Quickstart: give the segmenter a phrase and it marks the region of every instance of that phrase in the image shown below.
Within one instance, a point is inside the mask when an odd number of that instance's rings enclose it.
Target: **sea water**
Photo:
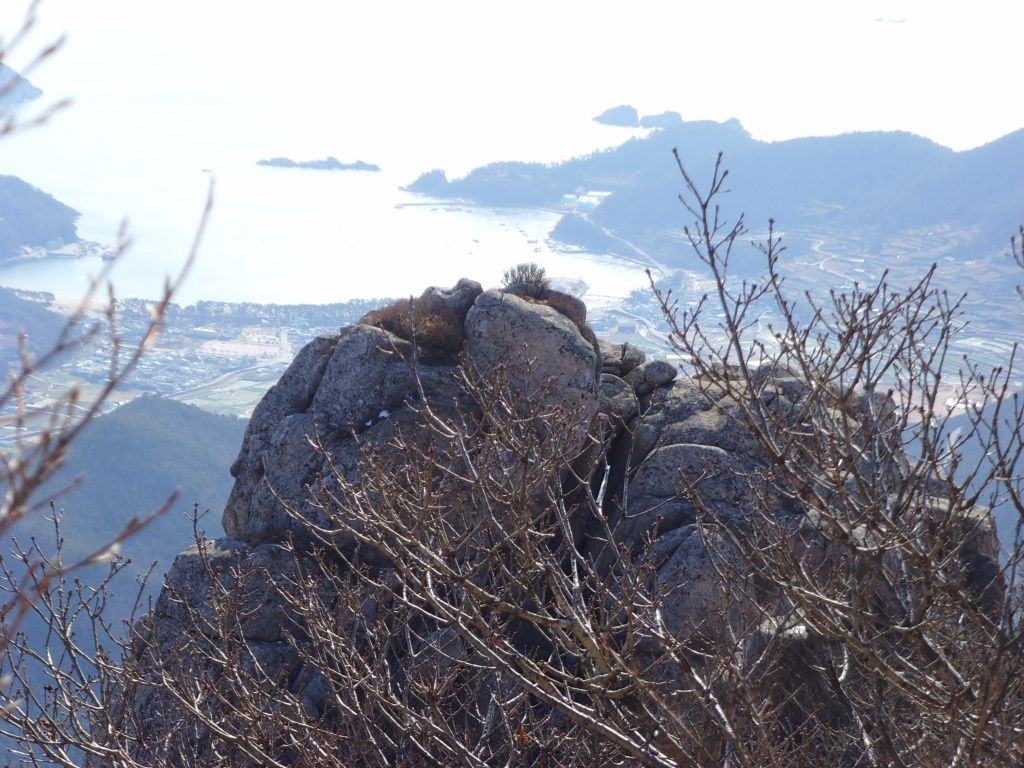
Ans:
[[[464,129],[445,121],[424,119],[405,128],[375,125],[372,118],[343,127],[289,121],[285,115],[268,114],[263,120],[241,123],[227,106],[189,98],[155,100],[139,94],[87,100],[56,115],[49,125],[0,141],[0,172],[19,176],[80,211],[79,233],[84,239],[115,246],[124,220],[132,243],[111,276],[117,296],[158,297],[167,278],[178,274],[191,248],[208,196],[213,206],[190,272],[175,296],[180,304],[203,299],[268,303],[317,303],[418,294],[428,285],[452,285],[463,275],[496,286],[504,269],[524,261],[536,261],[553,276],[585,281],[591,302],[606,302],[648,283],[641,268],[606,255],[568,253],[546,238],[560,214],[534,209],[495,209],[427,199],[400,190],[422,172],[441,166],[454,178],[483,163],[500,160],[555,161],[620,143],[638,132],[593,124],[585,115],[544,124],[542,115],[517,115]],[[43,260],[0,269],[0,285],[77,296],[104,267],[98,257],[75,260]],[[263,157],[288,156],[298,161],[323,158],[330,154],[347,163],[359,159],[382,166],[380,173],[273,168],[255,165]]]

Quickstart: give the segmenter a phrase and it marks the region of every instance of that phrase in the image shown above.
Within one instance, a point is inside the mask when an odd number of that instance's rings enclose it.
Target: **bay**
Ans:
[[[425,199],[400,190],[422,172],[440,166],[453,177],[492,160],[508,159],[553,162],[619,143],[641,132],[598,125],[582,114],[546,121],[541,114],[474,121],[470,137],[455,123],[438,119],[377,125],[370,119],[340,126],[336,122],[292,121],[277,113],[250,120],[251,106],[235,111],[204,96],[150,99],[139,93],[90,99],[58,114],[49,125],[0,141],[0,172],[18,175],[80,211],[79,234],[87,240],[114,245],[125,217],[132,242],[112,276],[117,296],[156,297],[167,277],[178,273],[189,251],[208,195],[212,198],[212,213],[194,265],[175,300],[189,304],[201,299],[271,303],[326,303],[350,299],[417,294],[429,285],[452,285],[463,275],[494,286],[507,267],[523,261],[537,261],[553,276],[586,281],[592,302],[607,301],[647,284],[646,274],[635,266],[604,254],[569,254],[545,239],[560,214],[543,210],[493,209]],[[0,269],[0,285],[79,296],[104,265],[97,257],[78,260],[47,260]],[[260,158],[285,155],[297,160],[320,159],[330,154],[345,162],[360,160],[381,165],[381,173],[257,167]]]

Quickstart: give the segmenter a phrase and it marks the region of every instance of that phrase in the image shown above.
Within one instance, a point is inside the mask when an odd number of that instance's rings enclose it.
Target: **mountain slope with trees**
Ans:
[[[216,514],[204,518],[200,525],[214,535],[221,533],[217,513],[223,506],[233,483],[229,470],[247,425],[246,420],[210,413],[194,406],[156,397],[140,397],[96,419],[87,426],[69,450],[67,461],[41,493],[45,497],[71,487],[55,498],[56,509],[63,511],[62,526],[68,557],[83,557],[112,540],[132,516],[143,517],[160,508],[177,491],[177,501],[167,513],[128,541],[123,551],[144,571],[158,560],[161,574],[189,537],[187,516],[196,504],[200,513],[211,510]],[[29,530],[43,541],[52,539],[50,524],[35,518],[22,525],[19,536]]]
[[[975,233],[970,248],[987,253],[1005,246],[1005,232],[1012,232],[1024,217],[1024,202],[1020,195],[1019,180],[1024,174],[1024,129],[975,149],[957,152],[907,132],[870,132],[766,142],[753,139],[735,119],[724,122],[692,121],[658,130],[644,138],[632,139],[621,146],[557,164],[498,162],[476,169],[460,179],[448,180],[435,169],[409,186],[410,191],[495,205],[560,207],[566,204],[562,196],[594,189],[613,193],[588,214],[588,218],[670,263],[679,261],[679,239],[670,234],[679,230],[678,177],[670,156],[675,148],[695,178],[708,177],[720,151],[729,165],[730,207],[746,211],[746,220],[759,227],[771,217],[785,224],[787,230],[806,228],[827,232],[858,230],[881,241],[902,231],[946,226]]]
[[[47,297],[41,296],[42,300],[27,299],[12,289],[0,287],[0,380],[7,380],[8,373],[16,369],[20,359],[19,344],[20,338],[24,337],[28,352],[37,358],[53,343],[65,322],[65,318],[48,309]]]
[[[59,247],[65,244],[78,242],[76,221],[80,213],[46,193],[17,177],[0,175],[0,262],[22,255],[23,247]]]

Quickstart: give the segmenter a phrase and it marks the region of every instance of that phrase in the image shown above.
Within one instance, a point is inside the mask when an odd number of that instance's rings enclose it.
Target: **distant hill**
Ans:
[[[81,478],[69,492],[55,499],[57,508],[64,510],[63,533],[66,543],[66,559],[87,555],[112,539],[133,515],[145,516],[161,507],[176,489],[180,498],[168,513],[125,543],[122,551],[144,572],[153,561],[159,561],[158,576],[164,572],[178,552],[188,544],[192,531],[186,515],[198,504],[200,513],[210,510],[200,524],[211,539],[223,535],[219,519],[233,483],[229,470],[240,448],[247,421],[237,418],[212,414],[194,406],[156,397],[140,397],[93,421],[72,445],[66,463],[45,491],[52,494]],[[53,539],[51,526],[39,517],[19,526],[19,535],[35,534],[45,541]]]
[[[680,253],[677,232],[689,219],[677,200],[683,184],[671,153],[677,147],[687,170],[699,184],[709,179],[717,154],[723,151],[731,193],[721,201],[733,216],[743,211],[751,227],[760,230],[771,216],[786,230],[811,227],[821,231],[857,229],[867,236],[882,239],[896,232],[942,225],[975,233],[970,248],[987,253],[1002,247],[1024,217],[1020,180],[1024,175],[1024,129],[975,149],[958,153],[922,137],[903,132],[873,132],[766,142],[754,140],[735,119],[724,122],[690,121],[668,126],[615,148],[557,164],[498,162],[474,170],[463,178],[448,181],[437,169],[425,174],[408,188],[435,196],[462,198],[487,204],[517,206],[562,206],[565,196],[596,189],[613,193],[587,215],[591,221],[641,245],[646,251],[670,261]]]
[[[900,231],[946,226],[977,231],[978,237],[971,247],[986,252],[1005,246],[1008,236],[1024,218],[1024,202],[1019,181],[1024,173],[1024,129],[978,149],[958,153],[918,136],[901,132],[858,133],[771,143],[748,141],[725,149],[725,166],[730,170],[729,197],[722,200],[735,212],[744,211],[752,227],[761,228],[769,218],[775,218],[784,229],[808,227],[824,230],[869,229],[881,238]],[[593,215],[594,220],[628,235],[646,231],[678,228],[685,220],[676,197],[681,187],[677,170],[669,163],[668,173],[622,190],[605,201]],[[708,179],[717,152],[705,144],[690,142],[677,131],[667,130],[656,137],[661,156],[677,145],[688,170],[697,181]],[[657,238],[648,243],[658,249]]]
[[[737,120],[724,123],[708,121],[687,122],[673,129],[657,131],[645,138],[632,139],[615,148],[594,153],[557,164],[514,162],[497,162],[475,169],[461,179],[441,181],[444,173],[435,169],[425,174],[408,186],[410,192],[428,192],[420,187],[425,183],[430,185],[430,194],[462,198],[487,204],[502,205],[547,206],[561,204],[563,195],[589,189],[607,190],[617,194],[629,189],[646,189],[659,180],[678,179],[671,156],[671,149],[681,143],[695,147],[707,148],[713,158],[720,149],[730,153],[753,142]]]
[[[593,118],[594,121],[606,125],[626,127],[659,128],[674,127],[683,123],[681,113],[674,111],[668,111],[655,115],[647,115],[640,117],[636,109],[629,105],[620,105],[606,110],[601,114]]]
[[[71,562],[110,541],[133,515],[145,515],[159,508],[176,488],[181,493],[178,501],[168,513],[124,543],[121,553],[132,561],[111,585],[104,601],[104,618],[116,636],[125,631],[120,621],[131,614],[139,594],[139,583],[131,577],[146,573],[154,561],[158,562],[145,592],[155,596],[174,557],[190,542],[191,526],[184,513],[198,502],[200,511],[211,510],[200,524],[211,539],[223,535],[219,518],[233,482],[228,470],[239,450],[247,421],[211,414],[193,406],[153,397],[142,397],[94,420],[71,446],[67,462],[49,487],[51,493],[80,477],[82,481],[54,503],[64,513],[61,530],[66,562]],[[23,546],[30,546],[29,538],[35,536],[45,550],[52,551],[53,525],[38,514],[15,527],[15,534]],[[31,611],[20,626],[41,654],[49,641],[47,626]],[[87,584],[98,585],[108,569],[104,563],[73,574]],[[90,649],[94,639],[84,619],[80,625],[78,642]],[[15,746],[0,736],[0,752]],[[11,548],[9,543],[2,545],[5,553]],[[36,668],[29,662],[29,674]]]
[[[64,245],[79,241],[76,224],[79,212],[17,177],[0,175],[0,262],[20,256],[24,247],[59,248]]]
[[[40,97],[43,93],[41,89],[35,86],[6,64],[0,63],[0,111],[16,107]]]
[[[20,354],[18,341],[20,336],[24,335],[29,353],[37,358],[47,350],[56,338],[64,324],[66,318],[47,309],[49,302],[46,296],[40,295],[40,300],[32,300],[24,298],[18,292],[8,288],[0,287],[0,381],[5,381],[10,372],[19,361]]]

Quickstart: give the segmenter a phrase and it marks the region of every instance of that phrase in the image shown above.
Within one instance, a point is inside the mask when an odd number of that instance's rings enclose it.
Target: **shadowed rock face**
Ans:
[[[565,465],[591,486],[607,485],[602,511],[618,543],[639,551],[644,540],[654,538],[649,553],[668,596],[663,607],[666,626],[681,637],[709,629],[704,618],[723,613],[722,563],[743,564],[723,537],[700,535],[696,524],[701,514],[682,486],[698,484],[701,501],[718,519],[749,525],[751,504],[765,499],[750,484],[766,461],[729,400],[693,379],[677,379],[675,368],[662,360],[646,361],[643,352],[628,344],[594,343],[585,322],[586,306],[569,296],[548,297],[541,303],[515,289],[482,291],[480,285],[465,279],[451,290],[427,289],[417,306],[457,312],[463,323],[463,370],[483,381],[504,380],[511,391],[533,396],[544,391],[546,403],[573,415],[572,434],[563,437]],[[456,366],[419,359],[415,344],[382,328],[356,324],[309,343],[255,410],[231,474],[237,479],[222,520],[229,538],[207,544],[216,568],[204,567],[196,547],[182,553],[172,567],[152,621],[158,646],[170,648],[181,635],[196,632],[172,598],[175,594],[201,614],[203,596],[230,573],[247,577],[240,630],[269,676],[301,691],[309,712],[323,711],[323,686],[318,687],[288,644],[284,623],[295,620],[265,580],[301,568],[306,526],[329,524],[311,498],[333,475],[351,479],[358,475],[362,450],[395,451],[397,434],[411,444],[427,433],[417,404],[427,397],[436,413],[465,413],[473,408]],[[969,567],[981,579],[997,562],[998,545],[990,517],[979,511],[975,534],[965,549]],[[802,398],[805,384],[789,375],[775,375],[768,396],[793,404]],[[580,523],[577,543],[600,559],[600,536]],[[790,515],[799,529],[803,519],[780,498],[780,514]],[[295,557],[282,555],[285,541],[295,546]],[[138,711],[156,706],[148,699],[135,703]]]

